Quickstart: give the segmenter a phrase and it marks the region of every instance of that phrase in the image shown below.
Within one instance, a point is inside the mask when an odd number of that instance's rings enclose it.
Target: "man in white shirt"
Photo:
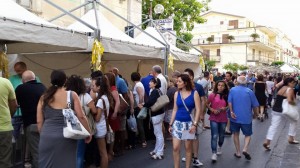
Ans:
[[[152,67],[152,73],[155,78],[159,78],[161,82],[161,86],[160,89],[163,95],[164,93],[164,96],[167,92],[167,86],[168,86],[166,78],[164,77],[162,73],[162,68],[158,65],[156,65]]]
[[[202,74],[204,75],[203,78],[198,80],[197,83],[202,85],[203,88],[207,99],[208,95],[208,90],[211,89],[211,81],[209,79],[209,72],[206,71]]]

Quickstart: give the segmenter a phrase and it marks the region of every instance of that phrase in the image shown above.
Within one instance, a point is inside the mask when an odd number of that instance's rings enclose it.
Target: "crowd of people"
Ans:
[[[296,97],[300,89],[297,76],[277,74],[257,74],[243,72],[238,75],[228,71],[222,75],[218,71],[215,76],[210,72],[204,71],[200,77],[195,77],[193,69],[187,68],[182,72],[174,71],[170,77],[162,75],[162,68],[158,65],[153,66],[148,75],[143,77],[137,72],[132,72],[130,77],[131,83],[124,79],[116,66],[105,73],[98,71],[93,72],[89,78],[83,78],[75,74],[68,77],[63,70],[53,70],[50,77],[51,85],[47,89],[35,74],[29,70],[24,62],[17,62],[14,67],[16,74],[7,79],[0,77],[0,163],[0,167],[7,168],[11,167],[12,139],[17,140],[21,129],[24,129],[26,139],[25,162],[34,168],[65,167],[72,167],[83,168],[91,165],[103,168],[108,168],[111,161],[116,157],[124,155],[126,149],[130,150],[139,147],[147,148],[147,142],[151,139],[155,140],[155,148],[147,152],[152,159],[157,160],[164,159],[165,141],[172,140],[173,150],[174,167],[179,168],[182,160],[186,167],[203,165],[198,157],[200,152],[199,147],[201,130],[211,130],[211,159],[213,163],[217,162],[217,158],[222,154],[223,143],[226,135],[232,135],[235,151],[233,157],[239,158],[243,156],[248,160],[252,160],[248,149],[251,139],[253,118],[257,118],[263,122],[268,116],[267,108],[271,108],[272,120],[266,136],[266,140],[262,145],[267,151],[271,149],[270,145],[281,121],[286,119],[282,113],[282,103],[285,98],[292,105],[296,105]],[[69,97],[72,101],[70,106],[74,111],[79,121],[91,135],[83,139],[77,140],[64,137],[63,132],[65,125],[63,110],[67,108]],[[291,145],[300,143],[295,139],[297,122],[290,120],[290,126],[287,140]],[[166,106],[155,111],[150,110],[162,95],[167,95],[169,102]],[[139,114],[143,109],[147,109],[147,119],[138,118]],[[181,159],[180,148],[182,141],[185,146],[185,155]],[[244,147],[240,148],[240,130],[244,136]],[[205,122],[205,115],[209,115],[209,123]]]

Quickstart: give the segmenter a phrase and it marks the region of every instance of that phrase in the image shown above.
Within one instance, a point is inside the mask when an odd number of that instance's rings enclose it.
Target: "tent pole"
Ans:
[[[98,13],[97,15],[96,1],[93,1],[93,6],[95,14],[96,24],[97,26],[97,30],[95,30],[95,36],[98,41],[100,41],[100,37],[101,33],[99,22]]]
[[[189,43],[188,43],[180,37],[179,37],[170,31],[161,26],[161,25],[153,23],[157,26],[158,26],[169,33],[177,38],[185,44],[190,47],[194,49],[202,54],[204,53],[198,49]]]
[[[143,32],[160,43],[165,46],[167,45],[165,44],[161,41],[150,34],[146,32],[142,29],[130,21],[128,21],[128,20],[117,13],[110,9],[106,6],[101,3],[102,2],[97,1],[98,4],[104,8],[120,18],[128,23],[129,23],[139,30]]]
[[[97,29],[96,28],[89,24],[85,22],[79,18],[68,11],[57,5],[49,0],[45,0],[45,1],[59,10],[67,14],[74,19],[78,21],[88,27],[92,29],[93,30]]]
[[[89,4],[91,2],[87,2],[83,4],[73,9],[72,9],[69,11],[70,13],[78,9],[80,9],[80,8],[85,6]],[[62,14],[53,18],[47,21],[51,22],[64,16],[68,14],[65,13],[62,13]]]
[[[150,19],[147,19],[147,20],[136,26],[139,27],[144,24],[150,21]],[[125,30],[125,34],[126,34],[136,28],[134,27],[130,29],[126,31]]]

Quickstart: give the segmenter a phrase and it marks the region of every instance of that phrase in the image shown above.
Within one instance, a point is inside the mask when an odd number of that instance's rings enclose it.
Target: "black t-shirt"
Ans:
[[[22,117],[25,129],[28,125],[35,124],[37,123],[36,119],[37,120],[36,116],[37,114],[37,107],[39,100],[42,95],[46,90],[46,87],[41,83],[39,83],[35,80],[33,80],[26,83],[19,85],[16,89],[16,95],[17,101],[20,106],[22,113]]]

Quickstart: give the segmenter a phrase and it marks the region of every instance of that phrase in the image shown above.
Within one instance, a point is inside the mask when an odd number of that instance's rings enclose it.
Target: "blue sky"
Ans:
[[[263,25],[278,28],[284,33],[291,39],[293,44],[300,46],[300,13],[299,4],[298,0],[287,0],[283,1],[275,0],[213,0],[209,5],[211,10],[233,14],[244,16],[250,19],[260,25]]]

